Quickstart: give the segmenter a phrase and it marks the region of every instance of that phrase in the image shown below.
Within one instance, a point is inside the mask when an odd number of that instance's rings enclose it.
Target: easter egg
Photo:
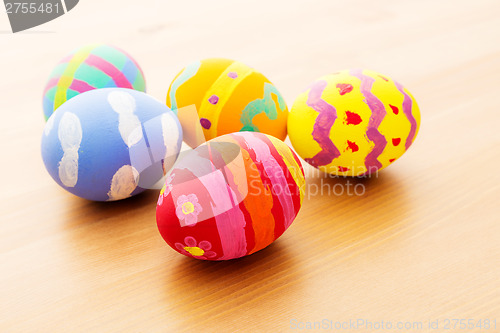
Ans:
[[[262,74],[250,67],[240,62],[221,58],[214,58],[191,63],[180,72],[170,85],[167,96],[167,104],[175,112],[179,112],[191,106],[196,107],[198,127],[204,134],[203,142],[225,134],[241,131],[249,131],[267,133],[284,141],[287,134],[286,127],[288,111],[285,101],[275,86]],[[201,143],[194,140],[196,128],[186,127],[182,121],[182,115],[178,113],[185,135],[184,139],[186,143],[193,147]],[[189,126],[193,121],[189,120]]]
[[[340,72],[322,77],[310,85],[308,89],[299,95],[293,105],[288,120],[288,131],[292,145],[298,154],[311,165],[329,174],[349,176],[367,176],[375,173],[392,163],[407,151],[415,139],[419,128],[420,116],[418,105],[410,92],[399,83],[374,71],[354,69]]]
[[[242,257],[263,249],[283,234],[295,218],[301,206],[304,194],[305,179],[300,161],[293,151],[282,141],[272,136],[255,132],[239,132],[221,136],[201,145],[178,160],[169,174],[159,196],[156,213],[157,225],[164,240],[176,251],[187,256],[207,260],[225,260]]]
[[[119,87],[132,89],[145,92],[145,82],[143,73],[136,61],[123,51],[117,48],[107,45],[88,45],[75,50],[62,59],[56,66],[51,73],[43,93],[43,108],[46,121],[54,111],[65,102],[77,95],[90,90],[100,88]]]
[[[173,165],[179,153],[182,141],[182,130],[175,114],[162,103],[142,92],[123,88],[107,88],[88,91],[73,98],[57,109],[47,122],[42,137],[42,157],[47,170],[54,180],[63,188],[77,196],[94,201],[112,201],[127,198],[154,186]]]

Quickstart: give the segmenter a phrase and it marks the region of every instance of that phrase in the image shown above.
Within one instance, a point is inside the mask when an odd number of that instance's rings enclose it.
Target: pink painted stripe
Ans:
[[[365,164],[367,171],[362,175],[368,175],[377,171],[382,168],[382,163],[378,161],[378,157],[382,154],[387,144],[386,138],[379,132],[377,128],[373,127],[367,129],[366,134],[369,140],[371,140],[374,144],[372,151],[366,156],[365,160]]]
[[[95,89],[96,88],[92,86],[83,81],[75,79],[74,79],[71,84],[69,88],[80,93]]]
[[[44,90],[43,95],[45,96],[46,93],[52,88],[56,86],[58,81],[59,81],[60,77],[53,77],[48,81]]]
[[[130,54],[123,50],[119,48],[116,48],[119,50],[129,58],[135,65],[138,69],[142,77],[145,78],[144,75],[144,74],[141,68],[134,58],[130,56]]]
[[[315,110],[318,114],[313,127],[312,137],[318,143],[321,148],[321,151],[311,158],[305,158],[305,161],[316,167],[330,164],[335,159],[340,156],[340,152],[330,138],[330,131],[337,118],[337,113],[335,107],[325,101],[321,98],[322,94],[328,83],[322,80],[321,81],[317,81],[311,86],[307,101],[307,105]]]
[[[132,85],[121,71],[117,69],[114,65],[99,57],[91,53],[85,61],[85,63],[91,66],[95,67],[111,77],[118,87],[133,89]]]
[[[378,160],[378,158],[385,148],[387,141],[385,137],[379,132],[378,128],[387,113],[383,104],[371,91],[375,79],[369,76],[364,75],[360,69],[351,70],[351,74],[361,80],[360,92],[361,91],[365,98],[364,102],[367,104],[371,111],[371,115],[367,129],[366,137],[374,143],[374,147],[370,153],[365,157],[365,165],[367,170],[364,175],[369,174],[381,168],[382,164]]]
[[[403,94],[404,98],[402,106],[403,107],[403,111],[411,125],[410,131],[405,143],[405,150],[409,150],[408,149],[412,143],[415,137],[417,128],[417,123],[412,113],[412,100],[410,96],[405,92],[403,86],[397,82],[395,82],[395,84],[398,90]]]
[[[216,223],[220,240],[223,250],[223,256],[217,260],[227,260],[241,257],[247,254],[247,247],[245,231],[245,219],[242,212],[238,206],[237,206],[219,215],[215,216]]]
[[[209,192],[211,199],[209,203],[214,216],[223,252],[223,256],[218,260],[226,260],[241,257],[247,254],[247,247],[245,229],[246,224],[244,216],[238,205],[235,205],[236,195],[227,183],[221,170],[217,170],[209,174],[197,178]],[[215,170],[215,166],[211,163],[213,169]]]

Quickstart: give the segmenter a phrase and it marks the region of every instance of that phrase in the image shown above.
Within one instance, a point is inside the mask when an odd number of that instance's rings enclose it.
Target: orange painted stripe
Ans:
[[[208,129],[204,129],[207,138],[213,138],[217,136],[218,121],[223,108],[233,92],[240,83],[243,80],[254,72],[253,69],[239,62],[236,61],[227,67],[207,91],[204,96],[200,106],[199,115],[200,118],[206,118],[211,120],[211,127]],[[238,77],[234,79],[227,75],[231,72],[238,72]],[[209,101],[212,95],[217,96],[217,101],[214,105]]]
[[[263,184],[257,165],[254,163],[249,154],[245,149],[241,149],[245,166],[245,170],[247,174],[248,194],[243,202],[247,210],[251,217],[254,234],[255,244],[252,250],[249,251],[249,254],[253,253],[264,248],[270,244],[275,240],[274,236],[275,222],[272,212],[273,202],[273,198],[271,190]]]

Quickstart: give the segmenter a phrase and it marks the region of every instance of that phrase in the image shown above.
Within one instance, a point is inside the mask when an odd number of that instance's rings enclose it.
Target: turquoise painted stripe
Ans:
[[[201,61],[197,61],[187,66],[182,73],[172,84],[170,92],[171,108],[176,114],[177,112],[177,105],[176,98],[175,96],[178,88],[188,80],[194,76],[197,72],[201,66]]]

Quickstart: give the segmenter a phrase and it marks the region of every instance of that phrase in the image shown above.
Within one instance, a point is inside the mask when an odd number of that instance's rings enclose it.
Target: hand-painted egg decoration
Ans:
[[[409,91],[396,81],[372,71],[354,69],[340,72],[322,77],[316,81],[295,100],[288,119],[288,132],[293,146],[299,155],[307,162],[325,172],[336,175],[355,176],[363,176],[375,173],[390,164],[402,155],[414,141],[418,131],[420,122],[420,113],[417,103]]]
[[[171,84],[167,96],[167,105],[175,112],[182,112],[182,108],[195,106],[199,122],[203,131],[204,137],[207,141],[221,135],[241,131],[247,131],[260,132],[272,135],[282,140],[286,139],[287,133],[286,128],[288,111],[285,101],[279,91],[265,76],[241,62],[218,58],[214,58],[195,62],[190,64],[180,72]],[[184,127],[185,142],[193,147],[199,144],[193,138],[195,129]],[[182,125],[182,116],[178,114]]]
[[[61,60],[51,73],[43,94],[43,108],[46,121],[54,111],[65,102],[78,94],[94,89],[101,88],[116,87],[127,88],[145,92],[145,81],[143,73],[138,64],[130,56],[120,49],[107,45],[88,45],[80,48],[74,51]]]
[[[239,132],[221,136],[201,145],[178,160],[169,175],[159,197],[156,214],[159,231],[167,243],[175,250],[184,255],[206,260],[224,260],[242,257],[263,249],[279,237],[290,225],[298,213],[303,199],[305,182],[303,170],[300,161],[293,151],[281,140],[266,134],[251,132]]]
[[[88,91],[73,98],[57,109],[47,122],[42,137],[42,158],[49,173],[58,184],[68,191],[80,197],[96,201],[111,201],[127,198],[154,186],[173,165],[179,153],[182,141],[182,130],[175,114],[162,103],[142,92],[123,88],[107,88]]]

